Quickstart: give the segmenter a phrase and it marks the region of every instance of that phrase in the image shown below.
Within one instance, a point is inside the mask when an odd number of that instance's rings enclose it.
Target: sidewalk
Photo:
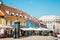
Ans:
[[[0,39],[1,40],[54,40],[54,37],[50,36],[29,36],[31,37],[19,38],[19,39],[7,38]]]

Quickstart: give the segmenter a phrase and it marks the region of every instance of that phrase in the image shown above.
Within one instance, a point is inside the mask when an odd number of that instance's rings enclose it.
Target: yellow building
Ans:
[[[30,24],[33,25],[33,26],[38,25],[36,27],[39,25],[40,21],[34,17],[32,17],[28,14],[22,11],[15,8],[13,8],[9,6],[4,5],[1,1],[0,3],[0,25],[2,25],[2,27],[6,27],[3,29],[6,30],[8,34],[12,34],[13,32],[13,26],[16,19],[18,19],[20,21],[20,25],[24,26],[23,27],[27,25],[26,21],[27,22],[28,19],[30,23],[31,22]],[[34,24],[32,24],[32,23],[33,23]],[[30,28],[30,25],[29,26]],[[23,31],[23,30],[22,29],[22,31]]]
[[[26,21],[28,18],[28,16],[31,16],[26,13],[20,10],[7,6],[2,3],[0,5],[0,25],[2,25],[2,27],[5,27],[4,30],[8,31],[9,35],[13,29],[12,26],[13,24],[14,26],[14,21],[17,19],[21,20],[20,21],[20,25],[25,26],[26,26]]]

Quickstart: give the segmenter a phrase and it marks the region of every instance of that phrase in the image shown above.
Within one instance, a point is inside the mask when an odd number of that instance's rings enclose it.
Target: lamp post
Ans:
[[[20,21],[19,20],[15,20],[14,24],[15,24],[14,32],[13,33],[13,37],[15,38],[19,38],[20,34],[19,35],[20,27]]]

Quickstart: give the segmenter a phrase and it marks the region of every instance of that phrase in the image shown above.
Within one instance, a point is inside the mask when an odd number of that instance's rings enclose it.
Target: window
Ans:
[[[10,20],[10,25],[12,25],[12,20]]]
[[[31,17],[28,18],[31,19]]]
[[[13,15],[16,13],[12,12],[12,16]]]
[[[18,16],[18,13],[16,13],[16,16]]]
[[[26,15],[25,18],[28,18]]]
[[[9,12],[10,11],[6,10],[6,13],[9,14]]]
[[[6,26],[8,23],[7,24],[8,20],[6,19]]]
[[[25,16],[22,17],[25,18]]]
[[[19,17],[22,18],[22,16]]]
[[[22,22],[20,22],[20,25],[22,25]]]
[[[20,17],[24,17],[24,16],[20,14]]]
[[[18,17],[19,16],[22,14],[18,13]]]
[[[30,17],[31,16],[27,16],[28,20]]]
[[[6,10],[6,13],[9,15],[11,15],[12,12],[10,10]]]

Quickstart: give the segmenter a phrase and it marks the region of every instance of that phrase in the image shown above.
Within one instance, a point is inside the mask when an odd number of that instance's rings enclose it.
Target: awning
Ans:
[[[26,31],[36,30],[34,31],[42,31],[40,30],[44,31],[48,31],[50,29],[44,28],[19,28]]]
[[[14,28],[10,26],[0,25],[0,28]]]
[[[30,31],[35,29],[34,28],[19,28],[26,31]]]

